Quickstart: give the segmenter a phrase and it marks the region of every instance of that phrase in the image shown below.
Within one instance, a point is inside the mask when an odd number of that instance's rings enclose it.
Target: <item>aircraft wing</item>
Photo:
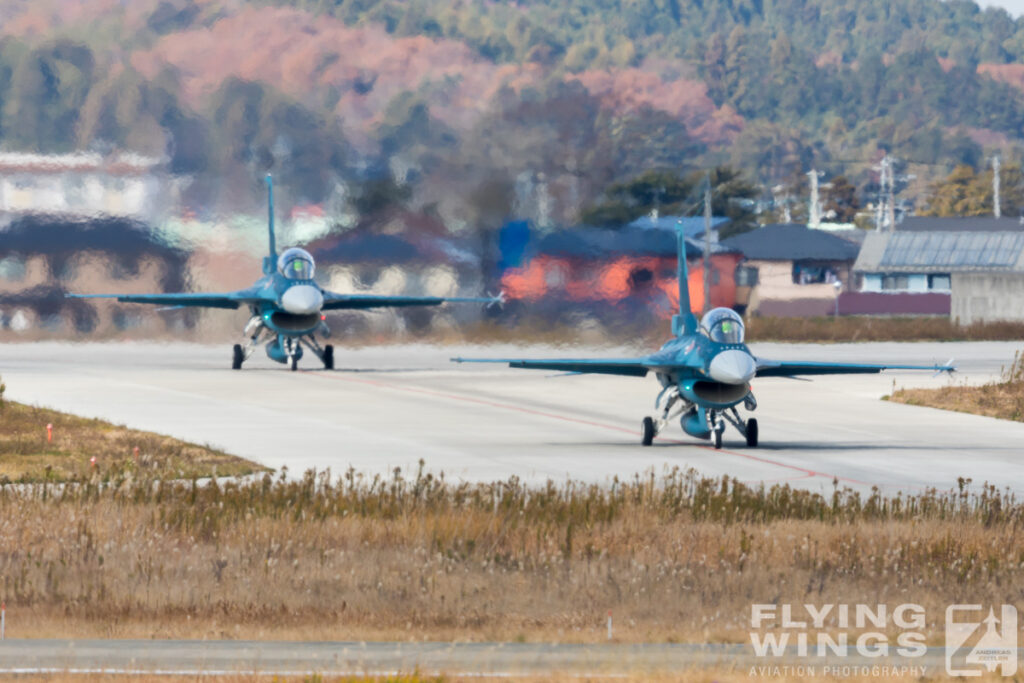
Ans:
[[[411,296],[395,296],[364,294],[341,294],[324,290],[323,294],[324,298],[322,310],[356,310],[377,308],[426,306],[436,306],[445,303],[479,303],[486,304],[497,303],[501,301],[501,297],[433,297]]]
[[[756,377],[789,377],[807,375],[846,374],[862,374],[879,373],[884,370],[917,370],[937,372],[953,372],[956,368],[950,363],[943,365],[912,365],[890,364],[861,364],[818,362],[800,362],[774,361],[758,358]]]
[[[626,359],[498,359],[464,358],[459,357],[450,360],[459,363],[469,362],[480,363],[506,363],[513,368],[548,370],[586,374],[603,374],[642,377],[655,367],[649,357]]]
[[[66,294],[67,298],[94,299],[115,299],[119,302],[159,305],[174,307],[197,307],[231,309],[236,309],[243,305],[260,302],[263,298],[258,289],[247,289],[233,292],[221,293],[175,293],[153,294]]]

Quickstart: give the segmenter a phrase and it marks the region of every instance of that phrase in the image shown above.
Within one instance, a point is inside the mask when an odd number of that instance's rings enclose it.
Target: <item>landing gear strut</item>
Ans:
[[[734,407],[722,413],[722,417],[735,427],[745,438],[748,447],[757,447],[758,443],[758,422],[754,417],[744,421],[740,416]],[[755,407],[757,403],[752,403]],[[750,403],[746,404],[749,408]],[[753,400],[751,396],[751,404]]]
[[[709,419],[714,447],[716,449],[720,449],[722,446],[722,441],[725,425],[717,411],[709,411]]]
[[[664,428],[668,421],[680,413],[686,407],[686,403],[673,413],[672,408],[681,399],[677,385],[668,385],[662,391],[656,400],[655,408],[664,403],[660,418],[646,417],[642,420],[641,431],[641,445],[646,446],[652,445],[654,437]]]
[[[329,344],[321,347],[312,334],[300,340],[307,348],[319,358],[323,364],[325,369],[330,370],[334,370],[334,346]]]
[[[242,365],[253,353],[262,335],[267,329],[259,315],[254,314],[247,324],[244,330],[244,336],[248,338],[244,347],[240,344],[233,345],[232,369],[236,370],[241,369]]]

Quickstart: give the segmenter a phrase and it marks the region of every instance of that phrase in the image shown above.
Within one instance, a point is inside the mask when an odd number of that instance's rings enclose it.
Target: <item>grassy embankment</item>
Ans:
[[[925,406],[1017,421],[1024,421],[1024,353],[1017,353],[1010,367],[1004,368],[1001,379],[973,387],[965,384],[955,384],[937,389],[898,389],[887,400],[913,405]]]
[[[824,496],[782,486],[756,490],[728,478],[715,480],[677,471],[658,477],[653,474],[606,487],[570,483],[530,488],[515,480],[485,484],[451,483],[436,475],[367,479],[351,471],[338,480],[310,473],[297,482],[276,478],[203,485],[136,478],[58,487],[46,484],[0,485],[0,595],[6,601],[9,637],[291,638],[325,640],[515,640],[604,641],[606,612],[612,609],[617,641],[747,642],[751,603],[918,603],[928,610],[930,636],[938,640],[944,606],[955,603],[1001,604],[1018,600],[1024,562],[1019,540],[1024,524],[1024,505],[990,488],[887,498],[838,490]]]
[[[3,399],[4,386],[0,383],[0,482],[26,482],[83,480],[91,477],[108,478],[134,472],[148,477],[177,478],[207,477],[212,475],[233,476],[264,471],[260,466],[210,447],[185,442],[165,436],[115,425],[101,420],[83,418],[40,407],[28,406]],[[52,441],[48,440],[47,425],[52,425]]]
[[[931,341],[1015,341],[1024,340],[1024,323],[1016,322],[977,323],[967,326],[958,325],[947,317],[884,317],[853,316],[836,318],[827,317],[799,318],[751,317],[747,319],[747,341],[810,342],[880,342],[891,341],[908,342]]]

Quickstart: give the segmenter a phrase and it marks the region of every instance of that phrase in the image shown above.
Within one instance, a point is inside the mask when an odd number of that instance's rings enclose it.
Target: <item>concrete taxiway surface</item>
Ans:
[[[374,674],[381,675],[415,671],[426,673],[513,675],[551,673],[614,675],[659,672],[681,673],[694,668],[718,666],[745,671],[753,667],[804,666],[837,668],[834,675],[895,676],[912,676],[943,671],[945,648],[929,648],[919,657],[899,657],[893,649],[891,656],[868,657],[851,649],[847,656],[799,657],[795,651],[778,656],[757,657],[747,645],[715,644],[618,644],[596,645],[520,643],[440,643],[210,641],[108,640],[0,640],[0,674],[67,673],[258,674],[299,675],[316,673],[330,675]]]
[[[448,479],[487,480],[515,475],[530,482],[571,477],[600,483],[650,470],[693,467],[705,475],[730,475],[748,483],[787,483],[815,490],[832,491],[833,482],[867,491],[874,485],[887,492],[954,488],[959,476],[1024,492],[1024,424],[879,401],[894,385],[936,387],[994,379],[1024,343],[959,343],[814,345],[751,344],[756,354],[765,358],[932,364],[955,358],[961,372],[952,379],[927,373],[890,372],[879,375],[824,377],[808,382],[776,378],[755,380],[761,447],[752,450],[731,427],[720,452],[687,436],[674,424],[649,449],[639,446],[639,420],[651,412],[659,388],[655,380],[597,376],[552,376],[546,371],[513,370],[501,365],[453,365],[450,356],[578,357],[640,355],[641,349],[392,346],[336,351],[337,371],[316,370],[311,359],[295,374],[257,354],[242,371],[229,370],[230,347],[126,342],[99,344],[7,344],[0,347],[0,370],[9,398],[109,420],[223,448],[232,453],[297,474],[309,468],[385,473],[398,466],[407,472],[422,458],[430,471],[443,471]]]

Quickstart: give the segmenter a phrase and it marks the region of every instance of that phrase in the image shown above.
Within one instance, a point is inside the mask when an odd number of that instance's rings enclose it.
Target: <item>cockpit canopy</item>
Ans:
[[[723,343],[743,343],[744,337],[744,327],[741,316],[729,308],[720,307],[711,310],[701,319],[701,327],[713,341]]]
[[[308,280],[313,278],[315,268],[312,256],[306,251],[300,248],[290,248],[282,253],[279,257],[277,262],[278,272],[286,278],[296,280]]]

